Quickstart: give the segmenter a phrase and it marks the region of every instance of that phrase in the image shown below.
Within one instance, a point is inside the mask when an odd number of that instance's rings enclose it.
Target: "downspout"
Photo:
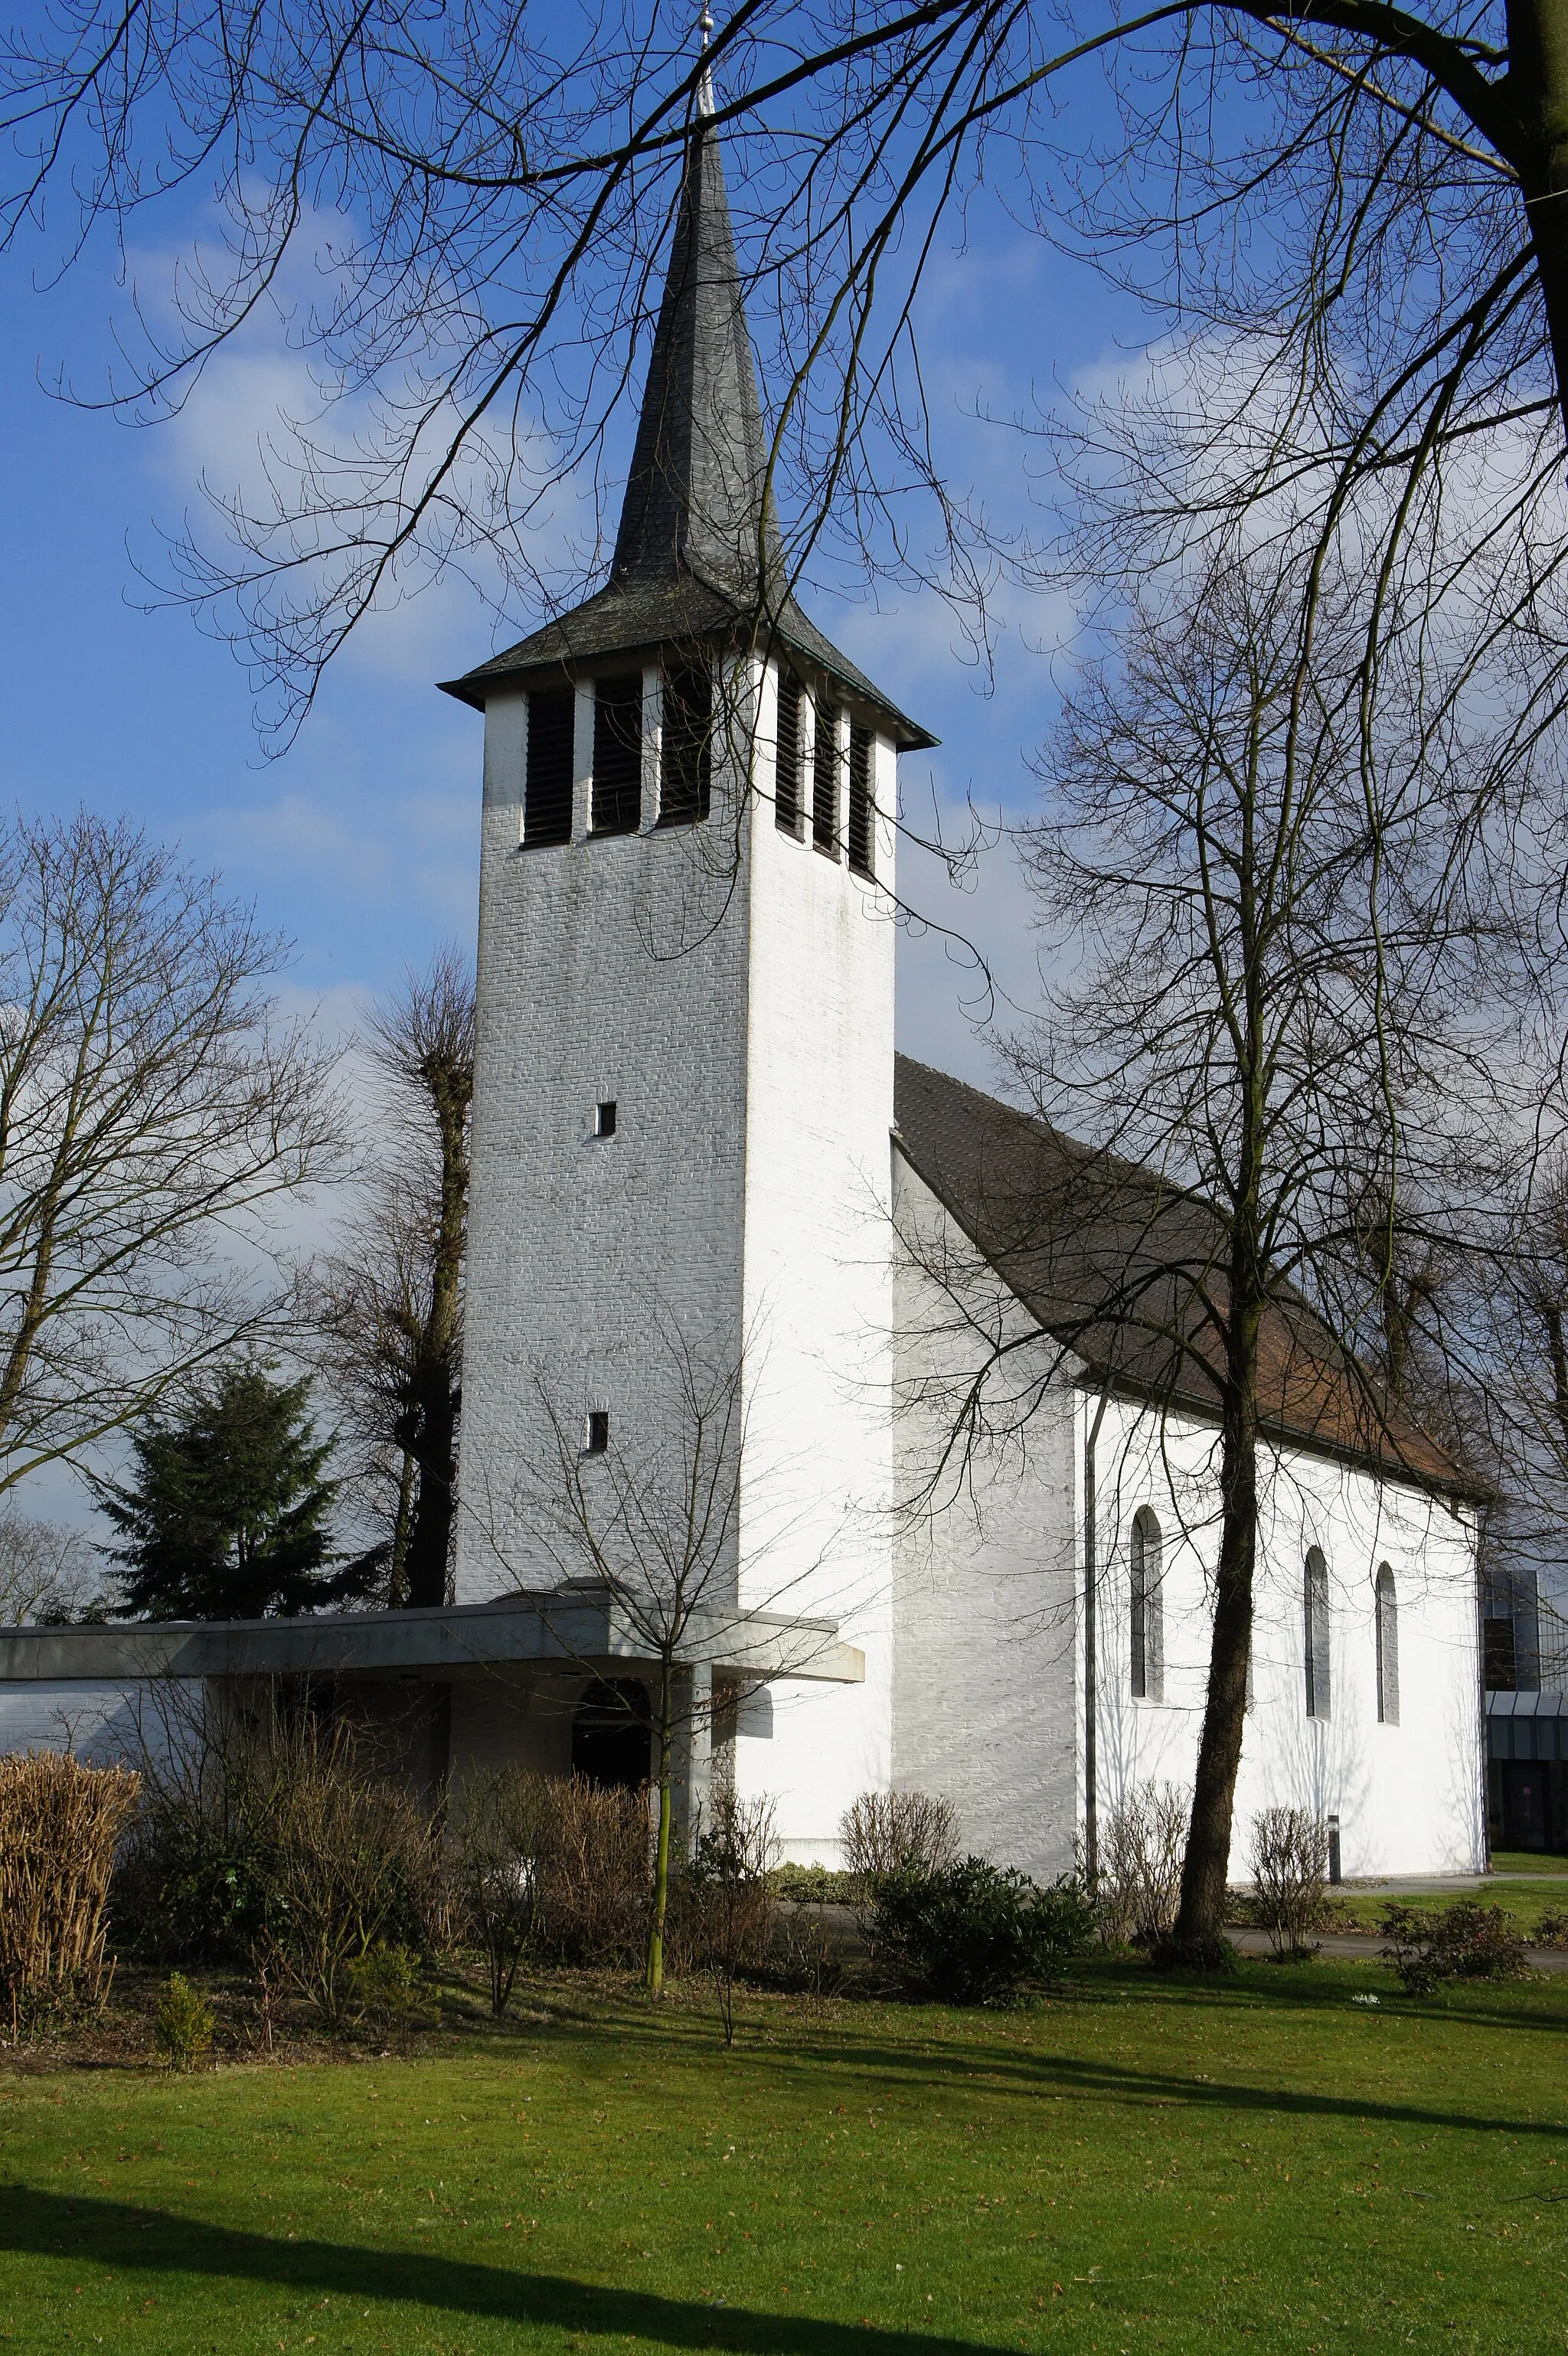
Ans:
[[[1093,1420],[1085,1437],[1083,1462],[1084,1679],[1085,1685],[1084,1753],[1084,1872],[1091,1895],[1096,1890],[1098,1869],[1097,1787],[1097,1697],[1095,1484],[1097,1440],[1110,1394],[1102,1391]]]

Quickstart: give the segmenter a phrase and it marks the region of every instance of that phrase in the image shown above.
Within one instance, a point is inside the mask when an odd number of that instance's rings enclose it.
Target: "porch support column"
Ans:
[[[697,1829],[708,1821],[711,1775],[712,1742],[712,1670],[709,1664],[695,1664],[681,1672],[677,1694],[678,1722],[675,1731],[674,1817],[677,1849],[681,1858],[688,1858]]]

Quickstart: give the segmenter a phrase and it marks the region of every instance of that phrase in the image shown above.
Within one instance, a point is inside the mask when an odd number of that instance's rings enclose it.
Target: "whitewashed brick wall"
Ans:
[[[735,1582],[748,1607],[835,1618],[868,1658],[863,1687],[784,1681],[772,1689],[771,1735],[739,1737],[736,1772],[744,1787],[770,1790],[789,1855],[833,1858],[841,1812],[859,1789],[886,1786],[891,1761],[889,1133],[892,1113],[894,937],[887,892],[812,849],[778,832],[772,797],[776,685],[771,671],[744,682],[755,699],[754,795],[740,797],[719,773],[707,828],[585,841],[592,700],[579,698],[576,841],[567,847],[520,849],[527,710],[520,694],[496,698],[487,712],[474,1147],[457,1596],[468,1602],[555,1575],[511,1497],[519,1464],[545,1454],[535,1374],[611,1412],[613,1432],[632,1428],[669,1375],[645,1312],[651,1290],[708,1346],[747,1353],[747,1469]],[[879,874],[891,885],[893,754],[878,744]],[[594,1103],[615,1098],[615,1139],[591,1140]]]
[[[1475,1871],[1483,1857],[1474,1522],[1419,1491],[1294,1450],[1264,1463],[1253,1681],[1236,1804],[1232,1878],[1244,1879],[1251,1820],[1264,1805],[1292,1804],[1339,1818],[1345,1875]],[[894,1783],[940,1793],[957,1807],[965,1841],[1036,1873],[1063,1870],[1083,1825],[1084,1733],[1083,1604],[1084,1442],[1099,1400],[1063,1362],[1026,1448],[980,1461],[973,1497],[901,1546],[895,1584]],[[1131,1784],[1152,1777],[1191,1788],[1206,1687],[1219,1513],[1217,1435],[1192,1419],[1110,1400],[1096,1440],[1097,1794],[1102,1824]],[[1130,1674],[1130,1535],[1134,1514],[1146,1505],[1157,1512],[1163,1537],[1164,1680],[1160,1700],[1134,1699]],[[935,1363],[965,1364],[948,1301],[914,1265],[897,1275],[900,1389]],[[1332,1700],[1326,1721],[1307,1718],[1302,1589],[1306,1550],[1320,1546],[1329,1567]],[[1383,1561],[1393,1569],[1399,1602],[1400,1722],[1378,1723],[1373,1581]],[[947,1237],[960,1274],[972,1258],[933,1197],[901,1159],[896,1164],[896,1217],[927,1257]],[[900,1423],[900,1480],[907,1490],[933,1458],[948,1427],[935,1400]],[[1001,1287],[967,1278],[966,1303],[979,1321],[1025,1330]]]

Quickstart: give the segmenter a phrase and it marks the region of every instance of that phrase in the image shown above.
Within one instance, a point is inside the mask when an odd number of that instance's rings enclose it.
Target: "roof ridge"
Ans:
[[[1183,1270],[1189,1258],[1181,1227],[1162,1242],[1165,1222],[1189,1213],[1214,1227],[1222,1224],[1213,1203],[1143,1165],[1082,1144],[1044,1120],[916,1058],[896,1055],[895,1141],[910,1165],[1039,1325],[1112,1387],[1211,1418],[1219,1402],[1201,1315]],[[1315,1303],[1285,1278],[1265,1310],[1260,1382],[1263,1426],[1270,1437],[1431,1489],[1474,1494],[1472,1478],[1412,1409],[1392,1399],[1373,1402],[1374,1377]],[[1008,1118],[987,1136],[970,1106]],[[1127,1182],[1093,1191],[1096,1168]]]

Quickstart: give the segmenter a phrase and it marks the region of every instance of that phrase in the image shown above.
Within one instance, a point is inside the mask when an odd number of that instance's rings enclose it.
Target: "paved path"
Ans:
[[[1323,1934],[1314,1942],[1322,1956],[1349,1960],[1380,1960],[1387,1942],[1374,1934],[1339,1933]],[[1568,1974],[1568,1951],[1528,1946],[1527,1956],[1531,1970],[1551,1974]],[[1265,1955],[1271,1951],[1266,1933],[1251,1929],[1229,1928],[1224,1935],[1243,1953],[1251,1955]]]
[[[1360,1894],[1383,1897],[1457,1895],[1487,1890],[1503,1882],[1529,1887],[1541,1886],[1543,1896],[1552,1897],[1568,1882],[1568,1859],[1562,1874],[1499,1870],[1484,1875],[1351,1879],[1334,1886],[1336,1890],[1347,1896]]]

